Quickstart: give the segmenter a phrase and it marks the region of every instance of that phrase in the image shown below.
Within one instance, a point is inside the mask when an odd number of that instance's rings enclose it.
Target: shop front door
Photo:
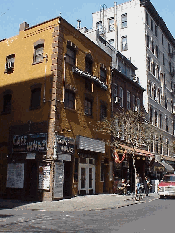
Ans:
[[[87,164],[79,164],[79,183],[78,181],[79,194],[83,195],[90,194],[94,194],[95,192],[95,165]]]

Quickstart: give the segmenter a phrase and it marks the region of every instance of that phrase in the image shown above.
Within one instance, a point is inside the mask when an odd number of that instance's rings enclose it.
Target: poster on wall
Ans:
[[[50,164],[45,165],[47,164],[43,165],[40,165],[39,168],[39,185],[38,189],[49,190],[50,188]]]
[[[24,163],[9,163],[7,169],[7,180],[6,187],[9,188],[23,188],[24,184]]]
[[[62,162],[55,162],[55,167],[54,182],[54,196],[55,200],[57,197],[58,199],[63,197],[63,192],[64,176],[64,163]]]

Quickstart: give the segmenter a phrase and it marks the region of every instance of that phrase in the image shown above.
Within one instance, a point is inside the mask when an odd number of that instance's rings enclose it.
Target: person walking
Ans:
[[[148,196],[149,190],[149,182],[147,176],[145,178],[144,184],[144,188],[146,196]]]

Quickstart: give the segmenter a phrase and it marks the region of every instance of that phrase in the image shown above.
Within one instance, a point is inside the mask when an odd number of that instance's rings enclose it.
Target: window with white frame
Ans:
[[[9,73],[13,72],[14,68],[15,56],[15,54],[10,54],[12,55],[8,55],[6,58],[5,72],[6,74],[6,72]]]
[[[128,36],[123,36],[122,39],[122,51],[124,51],[128,50],[127,37]]]
[[[102,21],[98,21],[96,24],[96,27],[99,31],[99,33],[102,33],[103,31]]]
[[[34,46],[34,50],[33,63],[38,63],[43,62],[44,57],[43,59],[44,48],[44,44],[42,39],[41,41],[36,42],[36,44]]]
[[[122,23],[121,27],[123,28],[126,28],[127,26],[127,13],[123,14],[121,16],[121,25]]]
[[[162,114],[159,114],[159,127],[161,130],[162,126]]]
[[[114,29],[114,17],[112,17],[108,19],[109,25],[109,31],[113,31]]]
[[[130,109],[131,107],[131,95],[130,91],[127,90],[127,109]]]

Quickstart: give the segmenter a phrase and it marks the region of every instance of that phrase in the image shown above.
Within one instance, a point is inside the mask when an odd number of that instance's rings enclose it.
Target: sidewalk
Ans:
[[[51,201],[35,202],[31,203],[27,202],[23,202],[18,200],[0,199],[0,209],[21,209],[37,211],[37,210],[44,211],[75,211],[92,210],[96,210],[112,208],[120,208],[120,207],[132,205],[137,203],[140,201],[136,201],[133,195],[128,195],[108,194],[101,194],[97,195],[92,195],[80,196],[74,197],[70,199],[65,199],[57,201]],[[144,196],[143,200],[139,202],[144,202],[144,201],[149,198],[149,200],[153,200],[159,197],[158,194],[154,193],[150,193],[148,197]]]

